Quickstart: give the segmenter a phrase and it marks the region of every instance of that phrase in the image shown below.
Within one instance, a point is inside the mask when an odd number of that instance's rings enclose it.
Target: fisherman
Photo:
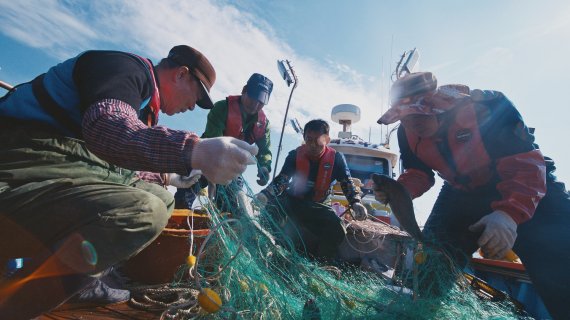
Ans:
[[[367,211],[355,189],[351,175],[343,154],[327,146],[330,141],[329,126],[326,121],[318,119],[309,121],[304,128],[304,144],[288,154],[281,171],[266,188],[256,195],[255,198],[261,207],[267,207],[272,217],[279,217],[278,213],[272,212],[282,207],[285,213],[298,228],[304,228],[317,237],[318,246],[316,255],[330,262],[335,259],[338,247],[344,239],[345,231],[340,219],[332,208],[324,203],[329,194],[331,185],[335,180],[339,182],[346,198],[353,211],[356,220],[365,220],[367,216]],[[304,243],[308,239],[304,238]]]
[[[429,72],[411,73],[396,81],[391,88],[391,107],[377,122],[381,124],[391,124],[399,120],[398,139],[404,171],[398,180],[413,198],[417,198],[434,185],[434,170],[444,179],[444,184],[423,230],[424,237],[442,246],[463,268],[479,247],[486,258],[499,259],[512,249],[520,257],[535,287],[554,319],[570,319],[570,274],[568,268],[570,261],[570,198],[563,183],[556,181],[554,161],[543,156],[534,141],[532,130],[526,127],[514,105],[501,92],[475,90],[463,85],[446,85],[438,87],[436,78]],[[385,203],[387,195],[383,192],[375,192],[376,199]]]
[[[268,104],[273,87],[272,80],[258,73],[253,73],[239,95],[229,96],[223,100],[216,102],[209,113],[205,131],[201,138],[209,138],[225,136],[233,137],[251,144],[255,143],[259,149],[257,156],[258,171],[257,176],[257,182],[261,187],[267,184],[271,170],[270,131],[268,119],[262,109]],[[215,197],[219,210],[237,212],[248,209],[242,208],[245,202],[237,199],[245,199],[243,188],[244,182],[241,176],[226,186],[218,186]],[[175,198],[184,202],[183,207],[191,207],[193,201],[200,188],[206,185],[202,179],[202,184],[190,189],[178,189]]]
[[[149,60],[130,53],[114,51],[87,51],[53,67],[30,82],[19,85],[0,100],[0,237],[0,264],[11,258],[32,258],[17,275],[0,281],[0,314],[2,319],[30,319],[50,310],[84,288],[92,285],[103,271],[136,254],[157,237],[165,226],[173,209],[173,196],[164,187],[143,181],[141,177],[156,181],[180,181],[194,169],[199,170],[212,182],[227,183],[241,174],[257,152],[257,147],[231,137],[200,139],[195,133],[158,126],[159,110],[168,115],[195,109],[196,104],[205,109],[213,108],[209,92],[216,78],[214,69],[206,57],[196,49],[185,45],[172,47],[167,57],[156,66]],[[95,289],[104,303],[117,302],[124,296],[101,284]],[[161,178],[159,172],[168,173]]]

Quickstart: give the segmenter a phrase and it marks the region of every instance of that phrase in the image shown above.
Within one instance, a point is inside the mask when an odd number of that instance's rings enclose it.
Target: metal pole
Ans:
[[[11,85],[7,83],[0,80],[0,87],[9,91],[13,89],[14,87]]]
[[[289,97],[283,122],[282,129],[279,142],[277,154],[275,161],[275,163],[273,175],[273,179],[275,179],[275,176],[277,171],[278,161],[280,153],[282,146],[282,142],[284,131],[285,126],[286,124],[288,113],[289,108],[292,97],[293,92],[297,86],[297,82],[298,82],[295,74],[289,62],[290,61],[286,61],[288,65],[290,70],[292,73],[295,80]]]

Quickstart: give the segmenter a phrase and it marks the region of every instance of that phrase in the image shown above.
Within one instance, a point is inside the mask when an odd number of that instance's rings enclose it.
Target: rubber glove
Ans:
[[[267,197],[264,193],[260,192],[254,196],[255,204],[261,209],[263,209],[265,207],[268,202],[268,198]]]
[[[188,176],[182,176],[178,174],[174,173],[166,173],[166,185],[170,185],[179,188],[189,188],[199,181],[202,175],[201,170],[195,170],[192,170]]]
[[[259,178],[257,181],[258,185],[263,186],[264,186],[268,183],[269,179],[269,170],[265,167],[260,167],[258,171],[257,177]]]
[[[479,221],[469,227],[469,230],[473,232],[483,232],[478,240],[478,243],[487,258],[494,259],[502,259],[508,251],[512,249],[517,236],[517,224],[508,214],[500,210],[496,210],[480,219]]]
[[[254,156],[258,153],[258,148],[255,144],[251,145],[244,141],[231,137],[217,137],[215,138],[206,138],[198,140],[192,148],[191,159],[192,168],[202,170],[204,176],[210,181],[214,183],[226,185],[245,171],[248,165],[256,163]]]
[[[354,213],[354,218],[359,221],[362,221],[367,219],[368,213],[366,208],[362,203],[358,202],[357,202],[352,205],[352,209]]]

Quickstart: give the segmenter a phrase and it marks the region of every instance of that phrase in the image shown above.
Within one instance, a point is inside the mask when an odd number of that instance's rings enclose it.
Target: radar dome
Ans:
[[[333,107],[331,114],[331,119],[335,122],[342,124],[347,123],[355,123],[359,121],[361,116],[361,112],[359,107],[355,105],[351,104],[341,104]]]

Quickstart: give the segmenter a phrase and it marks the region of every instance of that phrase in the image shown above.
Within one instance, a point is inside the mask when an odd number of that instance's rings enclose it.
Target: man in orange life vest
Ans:
[[[256,157],[258,164],[258,178],[257,183],[262,186],[267,184],[271,167],[272,155],[270,149],[270,135],[269,122],[262,109],[268,104],[273,87],[272,81],[259,73],[253,73],[243,88],[241,95],[229,96],[224,100],[216,102],[209,113],[205,131],[201,138],[211,138],[225,136],[237,138],[251,144],[255,143],[259,149]],[[239,207],[239,204],[235,202],[238,195],[244,195],[242,190],[243,184],[243,178],[239,177],[226,186],[218,186],[216,201],[221,211]],[[178,202],[177,206],[190,207],[199,188],[198,184],[192,189],[178,189],[175,197]],[[204,187],[204,179],[199,187]]]
[[[279,215],[273,209],[282,206],[287,216],[299,227],[303,227],[318,238],[317,256],[330,260],[335,258],[337,249],[345,237],[345,231],[339,218],[331,207],[323,204],[329,194],[331,185],[335,180],[340,182],[342,190],[354,212],[356,220],[364,220],[367,216],[367,211],[355,189],[345,158],[342,154],[327,146],[330,141],[329,126],[324,120],[310,120],[304,127],[304,144],[289,153],[279,175],[272,181],[270,185],[255,196],[261,207],[265,207],[269,201],[271,205],[267,207],[274,218]]]
[[[563,183],[555,181],[553,160],[544,157],[534,142],[534,137],[511,102],[501,92],[473,90],[463,85],[446,85],[438,87],[436,78],[428,71],[408,75],[396,81],[391,88],[391,107],[377,122],[388,125],[401,119],[401,125],[397,132],[404,173],[397,179],[415,199],[434,185],[434,170],[444,179],[444,184],[423,230],[424,235],[451,254],[460,265],[465,265],[472,253],[480,247],[487,258],[501,259],[512,248],[521,259],[531,279],[552,317],[556,319],[570,319],[570,275],[567,271],[570,259],[570,198]],[[382,192],[375,192],[376,199],[384,201],[387,195]]]

